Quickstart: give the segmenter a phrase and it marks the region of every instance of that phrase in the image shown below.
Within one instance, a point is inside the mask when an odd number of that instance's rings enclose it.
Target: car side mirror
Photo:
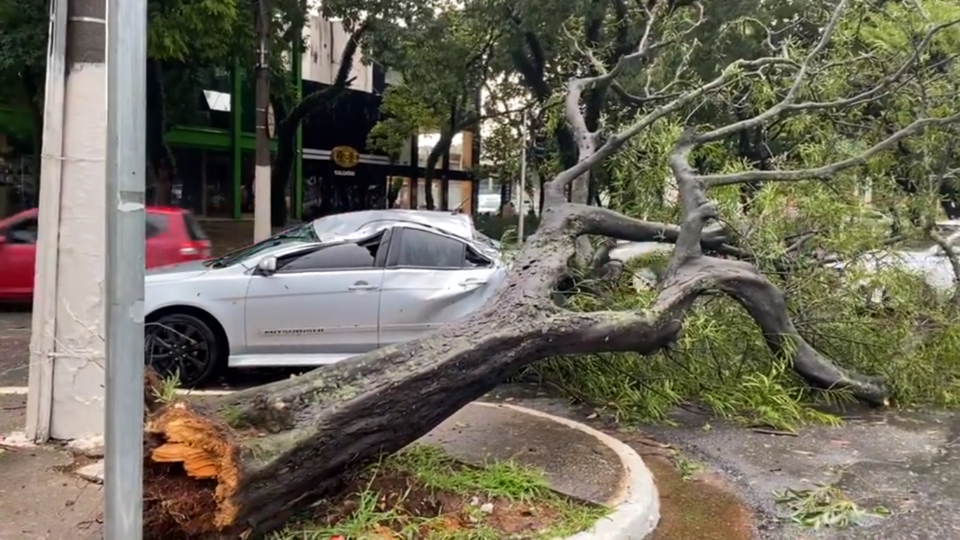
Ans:
[[[258,263],[257,267],[261,274],[268,276],[276,272],[277,268],[277,258],[272,256],[268,256],[261,259]]]

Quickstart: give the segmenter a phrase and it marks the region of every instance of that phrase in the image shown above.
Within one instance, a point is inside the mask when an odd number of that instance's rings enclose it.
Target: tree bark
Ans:
[[[148,166],[148,175],[154,189],[152,200],[147,202],[156,205],[170,205],[173,180],[176,173],[174,156],[165,140],[166,128],[165,91],[163,85],[163,66],[160,61],[148,59],[146,77],[146,98],[147,102],[146,127],[146,139]]]
[[[272,12],[269,0],[258,0],[256,7],[257,58],[255,88],[255,132],[256,136],[254,186],[254,243],[268,239],[272,234],[271,210],[274,192],[271,188],[271,135],[269,127],[269,112],[271,107],[270,84],[270,65],[269,54],[271,35],[271,22]],[[284,225],[286,220],[286,189],[280,192],[284,210]]]

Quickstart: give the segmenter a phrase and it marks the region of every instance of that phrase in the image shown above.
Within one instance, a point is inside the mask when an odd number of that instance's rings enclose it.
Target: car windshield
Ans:
[[[312,223],[305,223],[275,235],[265,240],[229,253],[204,263],[213,268],[222,268],[230,266],[264,251],[286,243],[303,242],[316,242],[318,239]]]

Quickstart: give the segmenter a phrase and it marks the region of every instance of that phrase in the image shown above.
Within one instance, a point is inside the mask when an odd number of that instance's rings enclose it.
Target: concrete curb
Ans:
[[[592,436],[615,452],[620,459],[626,472],[616,493],[607,504],[614,509],[611,513],[600,520],[589,530],[578,533],[562,540],[643,540],[656,528],[660,520],[659,505],[659,497],[652,474],[639,455],[630,447],[617,439],[581,423],[565,418],[511,404],[501,403],[473,402],[474,405],[508,408],[517,412],[553,421]]]

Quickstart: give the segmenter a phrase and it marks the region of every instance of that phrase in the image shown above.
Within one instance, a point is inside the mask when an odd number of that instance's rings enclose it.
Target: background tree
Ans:
[[[229,66],[235,53],[242,48],[242,44],[252,44],[252,19],[246,28],[245,6],[236,0],[176,0],[172,1],[152,1],[148,3],[148,56],[146,68],[148,176],[154,187],[154,204],[169,204],[170,190],[176,174],[174,157],[165,141],[165,135],[169,126],[167,110],[172,107],[183,107],[184,101],[167,98],[166,86],[172,82],[187,82],[186,88],[192,98],[185,102],[188,107],[195,103],[201,87],[195,84],[203,79],[196,77],[209,69]]]
[[[371,0],[360,2],[344,0],[335,0],[322,3],[318,12],[329,20],[334,19],[341,21],[351,36],[341,53],[339,70],[332,84],[303,97],[287,108],[282,120],[277,125],[277,150],[271,173],[272,204],[271,216],[274,226],[285,226],[288,216],[286,197],[295,158],[295,135],[302,122],[312,114],[333,106],[352,81],[351,72],[356,54],[377,39],[376,28],[381,40],[390,34],[387,30],[391,25],[381,25],[381,21],[412,20],[434,8],[434,4],[409,1]],[[287,0],[299,2],[303,13],[308,13],[314,8],[302,0]],[[293,45],[303,50],[305,45],[302,39],[290,39]],[[305,16],[289,27],[293,29],[298,21],[301,29],[306,20]],[[291,37],[303,34],[293,31]]]
[[[450,148],[455,136],[465,130],[477,128],[489,114],[477,106],[480,94],[496,76],[492,69],[498,53],[497,44],[503,33],[503,27],[477,13],[476,4],[468,4],[461,9],[445,9],[420,14],[392,27],[382,24],[379,39],[373,41],[369,53],[373,60],[398,73],[402,81],[387,88],[380,109],[384,117],[374,128],[369,137],[372,146],[396,157],[414,134],[437,133],[439,137],[430,150],[425,165],[425,204],[428,209],[435,209],[432,185],[437,166],[444,155]]]
[[[49,0],[0,0],[0,82],[4,89],[2,102],[7,105],[27,111],[32,122],[33,134],[32,138],[33,170],[39,179],[43,116],[43,99],[47,45],[47,32],[49,17]]]

